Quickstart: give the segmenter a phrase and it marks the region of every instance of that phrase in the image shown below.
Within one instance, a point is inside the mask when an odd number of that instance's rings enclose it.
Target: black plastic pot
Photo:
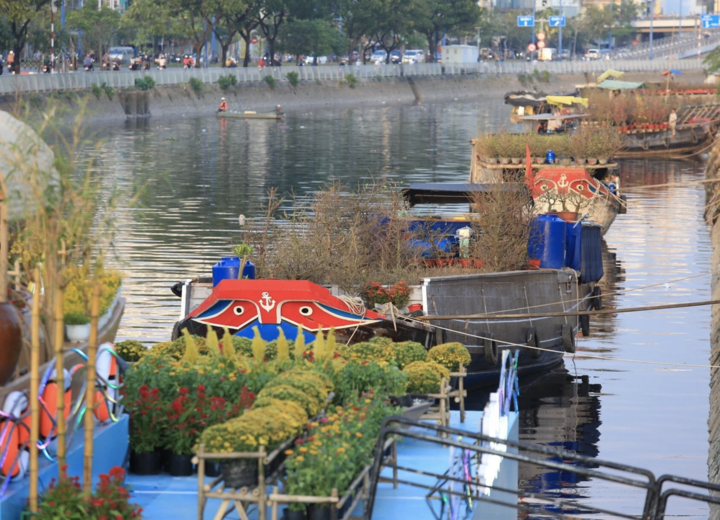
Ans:
[[[306,510],[291,510],[286,508],[283,513],[284,520],[306,520]]]
[[[160,461],[161,469],[169,473],[170,465],[170,458],[172,454],[171,450],[166,449],[162,449],[159,453],[160,453]]]
[[[230,462],[223,462],[221,465],[221,470],[223,477],[225,487],[235,489],[245,488],[252,488],[258,485],[258,467],[257,460],[253,459],[242,459],[240,460],[234,460]]]
[[[308,508],[308,520],[330,520],[331,516],[331,508],[326,505],[322,506],[314,504],[311,504]]]
[[[221,462],[213,462],[205,461],[205,476],[210,477],[218,477],[221,473]]]
[[[181,455],[172,453],[169,458],[169,462],[167,470],[171,476],[189,476],[193,474],[192,455]]]
[[[131,450],[130,457],[130,472],[139,475],[156,475],[160,473],[161,468],[159,452],[155,451],[142,453],[137,453],[133,450]]]

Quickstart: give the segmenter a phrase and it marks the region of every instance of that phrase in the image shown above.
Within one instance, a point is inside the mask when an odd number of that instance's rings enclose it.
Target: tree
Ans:
[[[480,21],[483,11],[475,0],[423,0],[419,8],[421,15],[417,27],[427,40],[430,59],[434,61],[439,38],[445,33],[469,32],[474,30]]]
[[[392,52],[406,42],[407,37],[415,30],[415,22],[418,18],[420,13],[419,0],[381,0],[374,14],[375,18],[371,35],[374,42],[386,52],[386,63],[390,62]]]
[[[50,0],[0,0],[0,13],[3,13],[5,18],[9,24],[12,38],[12,47],[16,58],[13,63],[12,71],[16,73],[20,73],[20,54],[26,43],[28,35],[28,29],[32,20],[36,18],[42,9],[46,6],[50,4]]]
[[[215,23],[213,26],[213,30],[221,48],[221,66],[226,67],[228,49],[238,32],[238,27],[236,24],[236,18],[248,9],[248,3],[244,0],[212,0],[215,14]]]
[[[583,15],[585,28],[592,37],[598,46],[608,37],[610,28],[613,26],[613,13],[608,9],[599,8],[597,5],[589,5]]]
[[[177,19],[179,32],[190,41],[196,56],[195,67],[199,69],[202,49],[212,32],[214,24],[214,10],[217,6],[216,2],[210,2],[202,0],[135,0],[149,4],[146,8],[157,6],[168,11],[171,16]]]
[[[115,10],[103,4],[99,10],[94,2],[87,2],[80,8],[72,11],[68,14],[66,19],[67,25],[70,29],[83,31],[83,38],[88,49],[95,49],[101,58],[104,54],[104,47],[109,44],[113,36],[120,29],[120,21],[121,15]]]
[[[639,6],[633,2],[628,0],[622,0],[618,6],[617,3],[613,9],[614,21],[613,36],[623,42],[631,39],[635,36],[636,29],[631,26],[632,22],[638,18],[639,12]]]
[[[280,30],[280,47],[282,51],[295,55],[297,60],[300,55],[306,54],[314,56],[314,64],[317,64],[317,57],[338,51],[344,43],[339,31],[324,20],[296,20],[286,23]]]
[[[243,67],[248,67],[250,60],[250,54],[249,50],[252,37],[252,33],[258,26],[260,22],[260,9],[262,0],[251,0],[244,11],[236,13],[234,24],[240,37],[244,40],[245,46],[245,54],[243,62]]]
[[[180,20],[172,14],[167,4],[162,4],[144,0],[136,0],[131,3],[129,7],[122,16],[121,23],[122,28],[134,29],[135,42],[141,46],[150,41],[154,43],[156,38],[168,39],[182,34],[182,29]]]
[[[357,49],[364,36],[370,33],[375,21],[373,14],[378,11],[381,0],[337,0],[337,13],[342,22],[342,28],[348,40],[348,57],[352,57],[352,52]]]
[[[281,25],[285,22],[288,14],[288,4],[286,0],[261,0],[259,12],[258,24],[264,36],[267,43],[268,53],[270,60],[270,64],[274,66],[275,47]]]

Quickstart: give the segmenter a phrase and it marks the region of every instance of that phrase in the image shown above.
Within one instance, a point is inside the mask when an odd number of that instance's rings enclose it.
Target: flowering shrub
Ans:
[[[208,398],[205,392],[205,386],[200,384],[192,392],[184,387],[179,389],[179,394],[172,402],[167,413],[167,438],[166,447],[176,454],[192,454],[199,437],[206,427],[224,422],[239,415],[240,404],[229,405],[222,397],[215,396]],[[255,395],[245,395],[246,400],[252,401]]]
[[[296,377],[294,373],[289,375],[279,376],[269,382],[261,393],[261,395],[269,389],[279,387],[285,385],[290,386],[304,393],[318,404],[322,408],[329,393],[322,387],[320,387],[310,379],[301,377]]]
[[[402,395],[406,394],[407,375],[391,365],[365,361],[349,361],[342,364],[334,374],[335,390],[334,404],[341,404],[351,399],[357,398],[357,396],[372,389],[384,395]]]
[[[413,362],[418,361],[426,361],[428,354],[424,346],[419,343],[411,341],[405,341],[407,342],[391,343],[385,347],[384,352],[385,359],[393,362],[401,369]]]
[[[377,304],[393,303],[398,308],[404,307],[409,302],[410,289],[405,281],[400,281],[387,289],[377,282],[372,282],[369,287],[363,293],[364,298],[368,304],[372,305]]]
[[[99,483],[94,494],[90,497],[84,497],[78,477],[68,478],[66,472],[68,466],[62,466],[59,481],[52,480],[50,485],[40,497],[36,519],[41,520],[83,520],[87,519],[100,520],[129,520],[142,518],[142,509],[129,503],[129,494],[124,485],[125,471],[120,467],[114,467],[110,470],[109,475],[101,474]]]
[[[265,388],[258,394],[258,402],[271,398],[289,401],[293,401],[302,406],[309,417],[315,416],[323,406],[323,402],[318,399],[308,395],[303,391],[284,383],[279,385]]]
[[[134,340],[126,340],[114,344],[115,352],[124,360],[128,362],[136,362],[149,351],[141,342]]]
[[[354,398],[343,406],[337,406],[319,421],[310,423],[305,439],[297,439],[294,449],[286,450],[287,486],[287,493],[292,495],[315,496],[330,496],[333,487],[343,495],[360,470],[370,462],[382,421],[385,417],[394,413],[395,409],[377,393],[370,391]]]
[[[460,365],[466,366],[470,364],[471,360],[470,354],[465,346],[458,342],[452,342],[435,346],[430,349],[428,356],[430,360],[442,365],[452,372],[458,372]]]
[[[414,362],[406,367],[403,371],[408,376],[407,392],[414,394],[429,394],[440,392],[441,378],[438,372],[431,365],[431,363],[423,362]]]
[[[385,356],[384,346],[377,342],[360,342],[346,347],[343,352],[344,357],[349,360],[370,361],[374,361],[383,360]]]
[[[211,453],[256,452],[262,444],[269,450],[274,449],[286,440],[298,434],[308,419],[307,414],[302,407],[291,401],[285,401],[281,407],[277,402],[266,402],[264,407],[259,398],[256,407],[247,411],[240,417],[208,428],[201,434],[200,443],[205,445],[205,450]]]
[[[130,415],[130,443],[136,453],[145,453],[153,451],[162,445],[162,434],[165,421],[163,416],[164,406],[161,401],[158,388],[150,388],[146,385],[139,387],[139,397],[133,400],[129,399],[124,401],[126,408]]]
[[[420,367],[430,368],[432,370],[441,378],[448,380],[450,379],[450,372],[447,368],[440,364],[433,361],[418,361],[410,364],[405,367],[404,371],[411,370]]]

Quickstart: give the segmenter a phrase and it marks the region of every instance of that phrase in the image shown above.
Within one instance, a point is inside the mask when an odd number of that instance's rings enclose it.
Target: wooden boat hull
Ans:
[[[478,274],[426,279],[423,285],[423,292],[428,314],[437,316],[515,313],[555,313],[589,309],[594,283],[579,283],[577,273],[572,270],[543,270],[534,271],[517,271],[501,273]],[[498,348],[498,360],[503,349],[515,350],[520,345],[527,345],[528,332],[535,330],[539,348],[545,349],[538,354],[530,349],[521,350],[518,368],[519,376],[546,370],[560,363],[565,350],[562,334],[563,326],[571,327],[573,339],[579,329],[579,318],[574,316],[501,320],[451,320],[431,321],[437,328],[438,342],[461,342],[467,345],[472,357],[465,383],[469,389],[497,383],[501,367],[485,358],[483,339],[493,336]]]
[[[282,120],[282,113],[273,112],[263,113],[252,113],[230,112],[217,112],[217,117],[224,119],[259,119],[278,120]]]
[[[690,153],[705,145],[712,137],[712,133],[708,124],[700,125],[684,125],[677,128],[675,137],[673,138],[670,130],[647,132],[638,131],[625,134],[624,139],[625,145],[622,151],[616,155],[620,157],[640,157],[648,155],[669,154]]]

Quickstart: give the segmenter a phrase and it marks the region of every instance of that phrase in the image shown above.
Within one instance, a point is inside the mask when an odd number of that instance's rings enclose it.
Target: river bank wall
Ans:
[[[709,415],[708,422],[709,442],[708,465],[708,479],[710,483],[720,484],[720,369],[711,367]],[[711,241],[713,249],[712,260],[713,271],[711,284],[712,300],[720,299],[720,274],[717,269],[720,264],[720,182],[707,184],[707,204],[706,216],[712,224],[711,233]],[[720,305],[712,306],[710,366],[720,366]],[[706,171],[706,180],[720,180],[720,141],[716,141],[710,154]],[[709,520],[720,520],[720,506],[711,506]]]
[[[243,82],[222,91],[216,83],[204,83],[201,93],[194,91],[189,84],[160,85],[146,91],[131,88],[115,90],[110,98],[107,92],[87,89],[41,93],[20,94],[0,96],[0,108],[25,119],[41,117],[43,111],[52,105],[56,106],[58,117],[71,122],[84,102],[85,110],[84,119],[89,122],[107,122],[120,121],[130,117],[189,117],[214,114],[221,97],[226,97],[231,110],[272,111],[279,104],[284,111],[305,111],[325,108],[350,107],[374,105],[474,101],[486,99],[501,99],[508,91],[525,89],[515,76],[499,75],[450,75],[413,77],[360,79],[354,86],[343,80],[303,80],[295,88],[285,80],[278,81],[273,89],[265,81]],[[536,83],[536,89],[547,92],[574,92],[576,85],[589,81],[584,75],[555,75],[546,83]],[[623,76],[630,81],[661,81],[659,75],[652,73],[636,73]],[[683,81],[698,82],[705,78],[703,74],[687,74]]]

